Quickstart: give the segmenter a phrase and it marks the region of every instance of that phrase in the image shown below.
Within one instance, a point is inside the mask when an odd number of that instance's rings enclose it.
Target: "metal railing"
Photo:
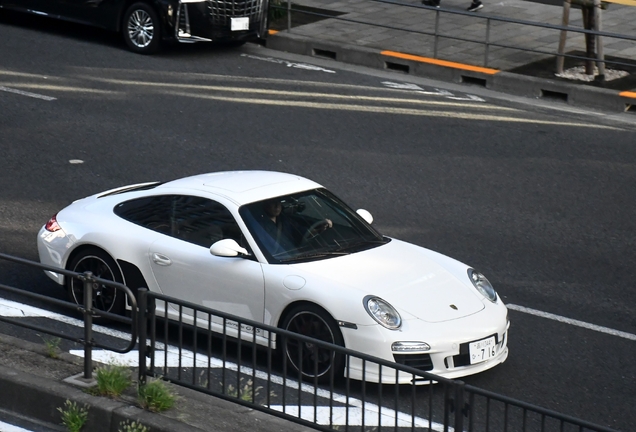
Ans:
[[[446,379],[415,368],[388,361],[264,324],[142,289],[138,291],[140,310],[140,330],[141,341],[147,337],[148,344],[140,347],[140,355],[149,358],[149,366],[140,361],[140,380],[153,376],[323,431],[345,430],[350,431],[515,431],[580,431],[610,432],[610,429],[465,384],[461,381]],[[344,356],[344,371],[341,376],[331,368],[327,374],[317,378],[319,352],[333,359]],[[313,366],[303,371],[303,363],[299,361],[300,369],[293,367],[283,347],[292,340],[300,347],[299,358],[313,355]],[[351,379],[349,367],[353,364],[361,365],[362,381]],[[405,381],[426,385],[393,384]],[[144,333],[147,326],[149,334]]]
[[[137,300],[130,289],[121,284],[95,277],[89,273],[75,273],[0,253],[0,259],[82,280],[84,284],[84,304],[80,305],[0,284],[0,290],[84,314],[84,338],[76,338],[55,329],[1,316],[0,321],[63,338],[84,345],[84,378],[92,377],[91,351],[94,347],[121,353],[130,352],[139,339],[139,375],[139,382],[145,382],[147,376],[156,377],[322,431],[454,431],[503,431],[616,432],[611,429],[468,385],[459,380],[449,380],[415,368],[391,362],[264,324],[149,291],[143,287],[137,290]],[[94,309],[90,295],[96,284],[103,284],[126,292],[131,310],[131,319]],[[91,335],[94,315],[131,325],[131,338],[127,347],[119,348],[96,342]],[[341,372],[330,367],[328,373],[318,378],[317,353],[344,360]],[[289,356],[279,354],[287,342],[299,347],[297,368]],[[352,363],[358,365],[362,380],[356,380],[349,377]],[[307,353],[314,361],[305,366],[301,360]],[[394,384],[405,380],[411,384]]]
[[[92,360],[92,348],[101,348],[117,353],[127,353],[135,348],[137,341],[137,313],[132,313],[131,318],[106,312],[95,308],[93,304],[93,289],[99,285],[104,285],[122,291],[126,295],[128,303],[133,310],[137,310],[137,301],[131,290],[122,284],[96,277],[90,272],[80,273],[64,270],[16,257],[0,253],[0,259],[24,265],[39,271],[49,271],[61,274],[67,277],[78,279],[83,283],[83,305],[57,299],[2,284],[0,284],[0,292],[7,292],[42,302],[48,305],[60,307],[83,317],[83,337],[77,337],[70,335],[66,332],[57,331],[49,326],[42,326],[11,318],[0,316],[0,321],[17,326],[47,334],[82,345],[84,349],[84,361],[83,378],[88,380],[92,378],[93,367]],[[130,325],[131,339],[127,346],[121,348],[108,344],[103,344],[93,338],[93,321],[95,317],[100,317]]]
[[[603,58],[604,59],[591,58],[574,54],[559,53],[557,46],[562,32],[569,32],[577,34],[636,42],[636,36],[584,29],[580,27],[549,24],[489,15],[481,13],[468,12],[422,5],[410,4],[392,0],[369,0],[375,2],[393,6],[417,9],[434,15],[434,24],[431,30],[426,30],[425,25],[419,26],[424,28],[407,28],[407,26],[398,27],[389,25],[321,13],[292,7],[291,0],[286,0],[286,4],[280,5],[270,4],[270,8],[287,12],[287,31],[292,31],[291,13],[310,15],[325,19],[331,19],[354,24],[358,24],[433,37],[431,58],[440,59],[440,42],[444,39],[458,41],[473,44],[479,44],[484,47],[483,62],[478,66],[489,67],[492,48],[510,49],[521,52],[579,60],[600,62],[606,65],[629,67],[634,67],[635,63],[627,63],[619,60]],[[502,23],[530,29],[537,28],[558,32],[555,37],[555,51],[550,51],[522,45],[491,41],[492,25]],[[476,21],[485,21],[483,39],[479,39],[446,33],[440,31],[440,20],[444,15],[455,16],[466,16]],[[448,57],[443,60],[453,60]]]

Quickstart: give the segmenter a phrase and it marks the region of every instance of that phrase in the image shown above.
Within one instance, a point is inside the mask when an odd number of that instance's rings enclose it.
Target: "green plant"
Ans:
[[[58,337],[53,338],[49,338],[42,336],[41,337],[44,342],[46,348],[46,352],[48,356],[55,359],[59,357],[59,347],[62,340]]]
[[[244,379],[245,378],[241,377],[239,386],[243,388],[235,389],[233,385],[228,385],[226,392],[228,395],[237,398],[239,398],[244,401],[253,402],[258,396],[263,386],[254,387],[252,379],[250,379],[244,384]]]
[[[58,406],[57,410],[61,413],[62,423],[67,428],[69,432],[80,432],[87,420],[89,406],[85,404],[82,408],[75,403],[68,400],[65,401],[64,408]]]
[[[286,0],[270,0],[269,4],[268,13],[268,17],[270,21],[273,21],[280,18],[287,16],[287,4]]]
[[[107,365],[96,370],[97,392],[98,395],[116,398],[120,396],[131,384],[131,372],[127,367],[119,365]]]
[[[138,386],[138,398],[140,406],[145,409],[152,412],[163,412],[173,407],[176,400],[176,395],[167,387],[166,383],[160,380],[156,380]]]
[[[125,422],[121,422],[118,429],[118,432],[149,432],[150,430],[149,428],[135,421],[134,420],[131,424],[130,420],[126,420]]]

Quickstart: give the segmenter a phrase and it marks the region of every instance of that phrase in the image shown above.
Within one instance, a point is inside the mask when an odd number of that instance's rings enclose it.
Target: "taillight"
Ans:
[[[50,232],[55,232],[62,229],[61,228],[56,219],[57,214],[55,214],[55,215],[51,217],[49,221],[45,224],[45,229]]]

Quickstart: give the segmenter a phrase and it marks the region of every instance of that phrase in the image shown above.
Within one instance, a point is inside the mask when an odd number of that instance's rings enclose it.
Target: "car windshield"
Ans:
[[[386,243],[390,240],[385,238],[356,213],[340,200],[324,188],[274,198],[245,205],[239,211],[249,230],[270,264],[310,261],[348,254],[375,247]]]

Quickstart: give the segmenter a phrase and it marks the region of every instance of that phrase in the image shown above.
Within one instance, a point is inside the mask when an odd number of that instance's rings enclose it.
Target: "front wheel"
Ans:
[[[131,5],[125,13],[122,28],[122,34],[125,42],[129,49],[140,54],[151,54],[159,51],[161,42],[161,26],[157,14],[153,8],[148,4],[139,2]]]
[[[304,379],[315,380],[322,383],[329,381],[331,374],[335,378],[341,377],[344,369],[344,355],[326,347],[320,346],[314,343],[299,340],[292,337],[283,337],[281,346],[284,356],[284,361],[288,362],[297,373]],[[281,327],[286,330],[325,342],[337,345],[344,346],[343,338],[335,321],[332,317],[319,307],[310,304],[297,306],[288,313],[282,323]]]
[[[120,271],[115,262],[107,253],[100,249],[95,248],[91,248],[82,251],[72,259],[67,268],[73,272],[82,273],[89,271],[96,277],[113,282],[123,283],[123,279]],[[125,307],[125,292],[109,285],[101,284],[95,284],[92,293],[92,306],[97,309],[115,314],[123,314]],[[84,302],[84,283],[80,280],[76,278],[67,277],[67,288],[70,301],[82,306]]]

